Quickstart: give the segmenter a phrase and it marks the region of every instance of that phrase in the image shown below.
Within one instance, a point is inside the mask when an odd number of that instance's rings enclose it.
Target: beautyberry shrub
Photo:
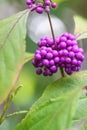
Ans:
[[[50,7],[55,8],[57,7],[57,4],[56,3],[51,1],[52,0],[45,0],[42,2],[40,2],[36,0],[26,0],[26,5],[27,3],[29,10],[30,8],[32,12],[33,11],[35,10],[37,13],[42,14],[44,11],[48,13],[50,12]]]
[[[36,72],[38,75],[43,74],[45,76],[51,76],[52,74],[57,72],[58,68],[58,67],[62,67],[65,71],[66,73],[70,75],[75,71],[79,71],[81,69],[82,63],[84,60],[85,59],[84,55],[84,51],[81,47],[80,49],[76,40],[75,36],[69,33],[65,33],[60,36],[59,36],[54,39],[50,37],[48,37],[46,36],[41,38],[37,45],[38,45],[38,48],[35,53],[34,58],[32,62],[33,66],[36,68]]]

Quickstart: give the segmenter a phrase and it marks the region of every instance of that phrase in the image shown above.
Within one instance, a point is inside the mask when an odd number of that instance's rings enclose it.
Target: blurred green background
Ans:
[[[32,65],[31,62],[28,62],[28,63],[24,65],[23,70],[22,70],[19,82],[20,83],[18,84],[23,86],[14,99],[13,102],[10,107],[7,113],[8,114],[16,111],[25,110],[29,110],[29,109],[34,102],[40,97],[47,85],[55,80],[59,77],[60,77],[60,73],[58,70],[58,73],[51,77],[47,77],[39,76],[36,75],[35,70]],[[55,0],[58,4],[58,5],[57,9],[51,11],[51,14],[61,20],[64,25],[66,29],[65,31],[67,31],[73,33],[74,33],[75,24],[74,21],[73,16],[76,14],[78,14],[84,17],[85,18],[87,18],[87,12],[86,14],[87,8],[87,1],[85,0],[78,0],[80,1],[72,0],[74,1],[68,0]],[[25,0],[0,0],[0,19],[2,19],[10,16],[17,13],[18,12],[27,8],[26,3],[25,5]],[[13,130],[13,129],[15,126],[25,115],[23,114],[24,115],[19,115],[8,119],[4,121],[2,125],[0,125],[0,130]],[[29,34],[27,34],[26,41],[26,51],[35,53],[33,52],[35,51],[37,47],[35,43],[33,42],[33,38],[31,41],[31,37],[30,39]],[[59,34],[62,28],[61,26],[59,30],[58,29]],[[3,106],[0,107],[0,113],[2,110]],[[37,24],[37,21],[36,22]]]

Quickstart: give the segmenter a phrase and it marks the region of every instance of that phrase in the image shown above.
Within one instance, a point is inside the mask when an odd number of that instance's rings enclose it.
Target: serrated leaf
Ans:
[[[70,128],[72,120],[74,116],[76,108],[76,103],[77,103],[80,92],[81,91],[82,91],[83,86],[87,85],[87,71],[82,71],[84,72],[79,72],[71,76],[68,76],[64,78],[62,78],[56,81],[47,87],[47,88],[44,92],[42,96],[32,107],[30,111],[23,121],[14,129],[16,130],[68,130],[68,128]]]
[[[11,87],[15,87],[21,69],[24,61],[25,49],[25,45],[26,29],[26,22],[28,14],[28,11],[27,10],[20,12],[13,16],[6,19],[0,21],[0,97],[1,99],[5,96],[7,96],[7,92]],[[2,100],[0,100],[0,104],[2,101]]]
[[[75,26],[75,31],[74,32],[76,35],[77,40],[79,40],[87,38],[87,20],[84,18],[80,16],[74,16]]]

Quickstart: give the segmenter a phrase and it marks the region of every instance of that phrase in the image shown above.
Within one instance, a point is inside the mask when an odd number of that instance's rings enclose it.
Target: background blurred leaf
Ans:
[[[33,53],[25,53],[25,62],[24,60],[25,63],[33,59],[34,55]]]
[[[87,20],[84,18],[80,16],[74,16],[75,25],[75,29],[74,33],[76,34],[77,40],[83,39],[87,38]]]
[[[33,105],[30,111],[26,117],[15,129],[16,130],[49,130],[47,129],[53,130],[57,130],[55,129],[61,130],[65,129],[67,130],[70,126],[75,113],[76,107],[76,103],[79,96],[80,92],[81,91],[83,86],[87,85],[87,71],[83,71],[75,74],[71,76],[67,76],[66,78],[62,78],[56,81],[47,87],[47,88],[40,99]]]
[[[27,10],[20,12],[17,14],[7,19],[1,20],[0,23],[0,98],[1,98],[6,95],[7,91],[9,91],[9,88],[14,87],[15,87],[16,83],[18,79],[19,74],[22,67],[24,61],[25,47],[26,30],[26,22],[28,14]]]
[[[86,18],[87,18],[87,0],[67,0],[68,6],[71,8],[80,15]]]
[[[36,81],[35,77],[31,76],[34,74],[29,71],[29,74],[28,71],[29,70],[25,69],[25,66],[22,70],[19,80],[19,84],[23,84],[24,87],[22,88],[21,89],[15,97],[14,99],[14,103],[18,106],[23,107],[25,110],[25,108],[28,104],[28,108],[29,107],[32,101],[32,97],[33,98],[35,93]],[[30,66],[29,67],[30,69]]]

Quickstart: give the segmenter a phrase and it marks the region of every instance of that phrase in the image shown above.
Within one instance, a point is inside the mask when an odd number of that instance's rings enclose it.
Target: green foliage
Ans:
[[[86,91],[82,88],[87,85],[87,71],[83,71],[72,75],[73,76],[66,76],[65,78],[61,78],[48,86],[39,100],[34,104],[25,118],[20,124],[16,126],[15,130],[68,130],[72,130],[73,128],[77,129],[81,127],[83,128],[80,130],[85,130],[87,129],[87,125],[83,124],[83,126],[78,127],[78,124],[87,118],[87,99],[85,95]],[[26,47],[25,42],[26,44],[26,23],[29,12],[29,11],[25,10],[7,19],[3,20],[0,21],[0,98],[6,97],[8,93],[11,90],[16,86],[18,81],[20,72],[24,64],[25,63],[29,61],[33,58],[34,54],[25,52]],[[35,86],[36,80],[37,79],[32,78],[31,73],[30,76],[31,76],[29,80],[27,79],[29,78],[23,70],[23,77],[20,78],[20,82],[22,80],[26,89],[22,89],[14,100],[15,103],[19,103],[21,107],[22,106],[28,103],[29,99],[34,95],[35,88],[32,89],[28,87],[30,86]],[[76,16],[74,17],[75,23],[75,31],[77,40],[87,38],[87,30],[86,28],[87,24],[87,20],[82,18],[83,17]],[[84,10],[80,10],[83,8],[80,5],[84,3],[80,1],[76,3],[76,0],[71,1],[69,0],[53,0],[59,4],[62,4],[62,2],[66,3],[76,11],[80,14],[85,17],[87,17],[87,13],[83,14]],[[33,83],[28,84],[26,83],[31,82]],[[30,96],[29,94],[29,90],[31,94]],[[77,7],[77,3],[78,3],[78,8],[75,7]],[[35,83],[32,81],[35,80]],[[8,105],[7,109],[10,106]],[[44,81],[46,82],[48,79]],[[84,92],[83,94],[82,96],[82,92]],[[18,113],[14,114],[17,115]],[[77,32],[82,32],[80,33]],[[32,69],[31,72],[32,74]]]
[[[20,71],[23,65],[25,56],[25,46],[26,30],[26,22],[28,14],[27,10],[23,11],[7,19],[1,20],[0,23],[0,98],[1,98],[6,95],[7,91],[9,91],[11,87],[15,87],[17,81],[19,76]]]
[[[87,20],[84,18],[80,16],[74,16],[75,26],[75,32],[77,39],[78,40],[79,40],[87,38]]]
[[[29,53],[25,53],[25,62],[24,60],[25,63],[33,59],[34,55],[35,54]]]
[[[87,4],[87,0],[78,0],[80,1],[76,0],[67,0],[69,8],[70,7],[71,8],[80,15],[86,18],[87,18],[87,12],[86,14]]]
[[[75,114],[76,108],[76,104],[79,98],[81,92],[84,86],[87,85],[87,71],[83,71],[75,74],[71,76],[68,76],[64,78],[62,78],[56,81],[47,87],[47,88],[40,99],[33,105],[30,111],[26,117],[15,129],[16,130],[51,130],[66,130],[71,127],[72,121],[73,119]]]

